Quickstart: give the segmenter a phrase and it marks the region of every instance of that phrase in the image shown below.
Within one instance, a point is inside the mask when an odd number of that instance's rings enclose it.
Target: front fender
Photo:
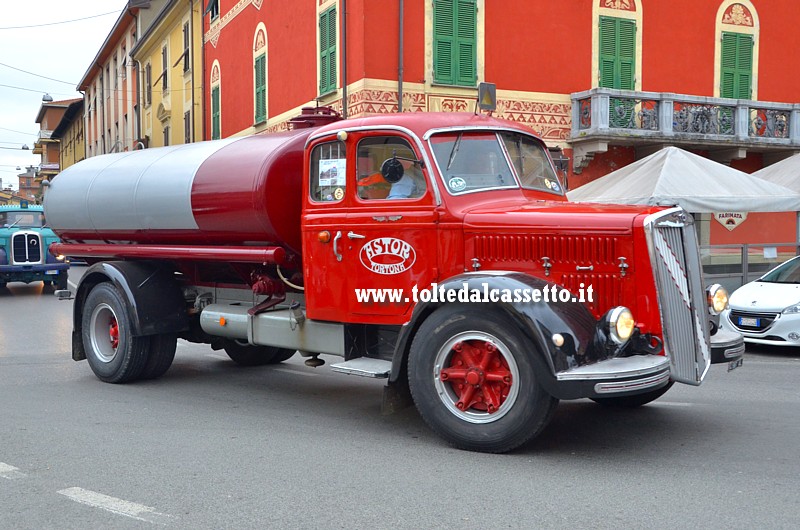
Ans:
[[[485,294],[495,292],[501,295],[498,301],[489,303],[472,301],[457,300],[457,303],[469,303],[485,307],[487,311],[499,311],[524,335],[531,346],[529,353],[535,362],[538,381],[551,395],[560,395],[555,373],[577,366],[597,361],[602,353],[595,346],[595,334],[597,323],[587,307],[573,296],[566,302],[552,301],[548,293],[553,293],[556,288],[561,289],[556,284],[517,272],[475,272],[460,275],[434,286],[438,297],[427,302],[419,302],[415,307],[409,322],[402,327],[393,358],[390,381],[395,382],[406,372],[409,347],[418,327],[433,311],[449,302],[441,300],[441,295],[451,291]],[[565,341],[560,348],[553,343],[553,334],[561,334]],[[533,294],[538,292],[541,296],[537,302]]]
[[[111,282],[123,295],[127,311],[131,319],[133,336],[143,336],[177,332],[189,329],[189,319],[181,290],[174,276],[173,270],[157,262],[145,262],[112,261],[96,263],[87,269],[76,290],[73,314],[73,359],[78,360],[85,358],[82,342],[82,315],[86,298],[93,287],[102,282]]]

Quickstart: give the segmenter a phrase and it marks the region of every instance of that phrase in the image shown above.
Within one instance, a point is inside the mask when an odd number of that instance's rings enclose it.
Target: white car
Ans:
[[[731,295],[729,302],[730,307],[721,314],[720,323],[721,328],[740,332],[746,342],[779,346],[800,346],[800,256],[796,256],[771,270],[758,279],[742,286]]]

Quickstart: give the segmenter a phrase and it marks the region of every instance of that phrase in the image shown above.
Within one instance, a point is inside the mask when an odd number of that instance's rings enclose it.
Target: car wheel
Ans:
[[[539,434],[549,421],[558,402],[538,384],[530,352],[533,347],[509,321],[494,313],[463,306],[449,306],[435,311],[422,323],[413,340],[409,356],[408,378],[412,397],[422,417],[433,430],[453,445],[462,449],[496,453],[509,451],[522,445]]]
[[[58,273],[56,280],[52,282],[55,286],[55,288],[59,290],[63,290],[68,289],[68,273],[65,271]]]
[[[108,383],[123,383],[137,379],[141,374],[147,360],[150,337],[133,337],[132,332],[132,321],[124,300],[118,289],[109,283],[103,282],[94,287],[88,295],[83,309],[82,324],[82,337],[88,363],[98,378]]]

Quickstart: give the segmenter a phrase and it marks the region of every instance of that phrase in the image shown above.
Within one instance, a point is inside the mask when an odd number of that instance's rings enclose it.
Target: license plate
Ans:
[[[739,326],[760,327],[760,319],[756,318],[746,317],[739,317],[738,320]]]
[[[58,271],[56,270],[48,270],[44,272],[46,273],[44,274],[49,275],[54,275],[58,274]]]
[[[729,372],[743,365],[743,357],[740,358],[732,361],[728,362],[728,367],[727,371]]]

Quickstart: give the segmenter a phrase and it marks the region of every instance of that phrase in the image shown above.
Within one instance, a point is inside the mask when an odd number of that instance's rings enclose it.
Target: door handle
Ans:
[[[337,231],[337,232],[333,240],[333,252],[337,260],[338,261],[342,261],[342,256],[339,252],[337,246],[339,239],[341,239],[342,235],[342,231]]]
[[[352,240],[357,239],[364,239],[365,237],[364,235],[353,233],[355,232],[350,231],[349,233],[348,231],[347,237]]]

